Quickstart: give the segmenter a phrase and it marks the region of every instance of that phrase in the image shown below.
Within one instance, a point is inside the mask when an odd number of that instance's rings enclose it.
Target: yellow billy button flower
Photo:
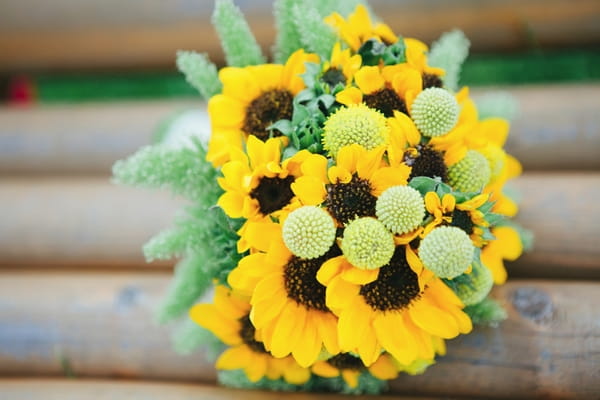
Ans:
[[[323,146],[329,153],[332,158],[336,158],[339,151],[342,147],[352,144],[358,144],[369,150],[376,148],[387,143],[389,130],[384,115],[379,112],[364,105],[350,105],[352,106],[340,108],[325,121],[323,135]]]
[[[423,220],[425,213],[424,201],[419,192],[411,187],[407,186],[394,186],[384,191],[377,201],[376,206],[376,213],[377,217],[383,224],[388,229],[395,234],[402,234],[410,232],[419,226]]]
[[[310,377],[310,371],[306,368],[300,367],[292,357],[280,358],[275,358],[267,352],[262,342],[257,340],[258,334],[249,318],[250,306],[247,298],[231,291],[222,284],[215,288],[214,304],[196,304],[190,311],[190,316],[193,321],[210,331],[224,343],[230,347],[221,354],[216,363],[217,369],[228,370],[243,369],[249,380],[255,382],[266,376],[270,379],[284,378],[288,383],[297,384],[305,383]]]
[[[302,258],[310,259],[319,257],[325,254],[333,244],[336,236],[336,226],[334,221],[327,211],[321,208],[314,206],[304,206],[291,212],[284,221],[282,230],[283,240],[289,250],[296,256]]]
[[[490,165],[484,156],[480,153],[474,150],[469,150],[464,158],[457,163],[451,166],[448,170],[449,183],[453,188],[462,192],[477,192],[482,190],[488,183],[491,176]]]
[[[300,75],[305,71],[305,62],[318,62],[318,55],[306,53],[302,50],[298,50],[290,56],[285,65],[267,64],[244,67],[227,67],[219,70],[219,78],[223,85],[222,93],[214,96],[208,101],[208,111],[211,122],[212,132],[208,147],[207,158],[215,166],[220,166],[230,160],[232,150],[241,150],[248,136],[253,135],[262,140],[269,139],[270,133],[266,128],[279,119],[291,119],[293,108],[293,97],[305,87]],[[277,131],[273,131],[274,137],[281,134]],[[285,137],[280,139],[285,142]]]
[[[419,256],[425,266],[439,277],[451,279],[465,272],[471,264],[474,254],[474,247],[468,235],[460,228],[448,226],[436,228],[421,241],[419,247]]]
[[[365,217],[352,221],[345,227],[343,239],[341,241],[341,248],[344,255],[351,264],[360,269],[373,270],[378,268],[388,263],[393,255],[395,247],[393,237],[383,224],[375,218]]]
[[[424,136],[433,137],[445,135],[455,126],[458,120],[459,110],[458,104],[454,96],[444,89],[435,87],[426,89],[417,96],[412,104],[411,115],[418,129]]]

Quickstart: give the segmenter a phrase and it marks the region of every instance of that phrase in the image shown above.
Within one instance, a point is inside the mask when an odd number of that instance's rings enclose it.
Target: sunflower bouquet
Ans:
[[[459,69],[467,54],[469,42],[459,30],[444,34],[430,49],[418,40],[397,36],[387,25],[374,21],[367,5],[359,1],[275,1],[276,38],[273,63],[267,63],[239,9],[229,0],[217,0],[213,18],[229,66],[218,70],[205,54],[179,52],[177,65],[208,103],[211,137],[176,146],[156,143],[115,164],[114,173],[117,182],[149,187],[166,187],[191,201],[172,229],[161,232],[143,247],[147,260],[182,257],[157,318],[163,323],[186,313],[190,318],[175,335],[176,349],[185,352],[200,347],[214,351],[220,381],[229,386],[295,390],[330,390],[351,393],[379,393],[398,373],[420,374],[447,350],[445,341],[471,332],[474,324],[494,324],[506,317],[502,307],[488,296],[492,286],[507,280],[503,261],[518,258],[527,236],[509,219],[517,213],[516,203],[503,191],[507,181],[520,173],[520,163],[503,150],[509,128],[501,102],[489,102],[479,111],[467,88],[458,89]]]

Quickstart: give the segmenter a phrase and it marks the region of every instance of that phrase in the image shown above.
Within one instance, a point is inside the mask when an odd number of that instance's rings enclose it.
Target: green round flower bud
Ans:
[[[290,213],[283,224],[282,232],[283,240],[287,248],[297,257],[308,259],[316,258],[321,256],[327,252],[335,241],[336,231],[336,226],[334,221],[327,211],[315,206],[305,206],[295,210]]]
[[[331,157],[335,158],[339,150],[343,147],[352,144],[358,144],[369,150],[377,147],[387,142],[389,129],[387,125],[385,116],[382,113],[363,104],[340,108],[325,121],[323,135],[323,145]]]
[[[491,175],[490,165],[485,157],[480,153],[474,150],[469,150],[464,158],[457,163],[449,167],[448,172],[449,184],[455,189],[462,192],[479,192],[483,187],[489,183]]]
[[[371,217],[364,217],[352,221],[344,228],[344,235],[341,244],[341,248],[348,261],[357,268],[370,270],[378,268],[388,263],[392,257],[395,247],[393,236],[380,221]]]
[[[423,199],[418,191],[408,186],[395,186],[389,188],[383,192],[376,202],[376,214],[378,219],[394,234],[402,234],[410,232],[420,225],[425,215],[425,208]]]
[[[464,231],[459,228],[451,226],[444,226],[433,229],[421,242],[419,248],[419,256],[425,266],[439,277],[451,279],[463,273],[469,266],[473,260],[474,252],[474,246],[470,238]]]
[[[459,106],[455,98],[451,93],[444,89],[435,87],[424,89],[414,100],[411,109],[411,116],[416,126],[424,136],[435,137],[444,135],[450,131],[457,123],[459,114]]]
[[[455,291],[457,295],[466,306],[476,304],[480,302],[487,297],[493,285],[493,278],[490,270],[486,267],[478,263],[474,263],[472,272],[467,276],[471,279],[469,284],[461,283],[456,286]]]

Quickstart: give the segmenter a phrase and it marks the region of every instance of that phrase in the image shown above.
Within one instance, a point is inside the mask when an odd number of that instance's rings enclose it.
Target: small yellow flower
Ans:
[[[190,311],[191,319],[214,334],[224,343],[230,347],[221,354],[216,363],[217,369],[228,370],[243,369],[249,380],[255,382],[264,377],[271,379],[284,378],[288,383],[297,384],[305,383],[310,377],[310,371],[298,365],[291,357],[281,358],[275,358],[265,350],[264,344],[258,340],[259,336],[249,318],[250,305],[247,298],[231,291],[223,285],[218,285],[215,289],[215,295],[213,304],[196,304]]]
[[[212,132],[208,147],[207,160],[217,167],[230,160],[232,151],[241,150],[248,136],[253,135],[264,141],[270,136],[267,129],[270,125],[280,119],[291,119],[293,108],[293,97],[305,87],[300,75],[305,71],[305,62],[318,62],[318,56],[306,53],[302,50],[298,50],[290,56],[285,65],[273,64],[266,64],[244,67],[227,67],[220,70],[219,77],[223,85],[222,93],[214,96],[208,101],[208,111],[211,122]],[[285,138],[279,138],[284,142]]]
[[[337,31],[340,36],[350,47],[353,51],[357,51],[363,43],[370,39],[374,38],[387,44],[394,44],[398,39],[397,37],[386,24],[380,23],[373,25],[367,9],[362,5],[358,5],[353,13],[349,15],[347,20],[336,12],[325,18],[325,22],[332,26]]]
[[[321,78],[324,82],[328,83],[332,88],[341,83],[346,86],[350,85],[353,80],[354,74],[360,69],[362,60],[360,55],[351,53],[350,49],[346,49],[342,50],[339,42],[334,45],[331,57],[329,61],[325,61],[322,68],[323,74]]]

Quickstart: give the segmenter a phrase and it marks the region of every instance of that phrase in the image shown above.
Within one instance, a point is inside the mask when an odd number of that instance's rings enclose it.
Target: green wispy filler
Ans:
[[[302,43],[300,38],[300,34],[295,24],[293,11],[294,7],[303,3],[296,0],[275,0],[273,7],[277,33],[273,50],[274,61],[282,65],[293,52],[302,47]]]
[[[507,318],[507,314],[504,308],[496,301],[490,298],[486,298],[481,302],[464,308],[464,312],[468,314],[474,324],[478,325],[497,326],[499,323]]]
[[[428,57],[428,64],[435,67],[443,68],[446,72],[443,77],[444,87],[454,92],[458,90],[460,74],[462,65],[468,55],[469,51],[470,43],[462,31],[458,30],[453,30],[442,35],[437,41],[432,44]]]
[[[322,15],[318,12],[316,8],[309,8],[297,4],[292,8],[292,12],[301,43],[306,51],[318,54],[323,59],[328,59],[330,55],[337,38],[332,28],[324,22]]]
[[[477,106],[479,119],[482,119],[494,117],[503,118],[509,121],[514,120],[518,113],[518,103],[515,97],[509,93],[504,91],[497,91],[488,93],[474,99]]]
[[[201,54],[193,51],[178,51],[176,62],[177,67],[185,76],[187,82],[193,87],[198,90],[203,99],[207,100],[215,94],[220,93],[222,86],[219,80],[216,66],[209,59],[206,53]]]
[[[217,0],[215,4],[215,9],[212,18],[212,22],[216,29],[225,55],[226,61],[229,66],[241,67],[266,63],[263,53],[240,9],[234,5],[233,0]]]
[[[206,151],[203,146],[196,142],[195,148],[169,148],[159,145],[148,146],[144,147],[126,159],[117,161],[113,167],[113,182],[136,187],[156,189],[169,189],[173,194],[183,196],[199,204],[210,205],[215,204],[222,191],[216,183],[217,172],[210,163],[205,161]]]

